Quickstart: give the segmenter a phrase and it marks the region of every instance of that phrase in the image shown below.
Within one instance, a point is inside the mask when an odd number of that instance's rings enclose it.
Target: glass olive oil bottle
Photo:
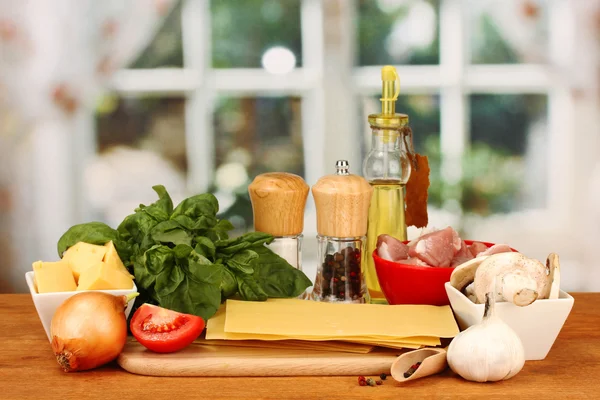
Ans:
[[[388,234],[400,240],[406,240],[407,234],[405,219],[405,204],[404,197],[405,187],[411,172],[411,165],[404,146],[403,135],[404,128],[408,126],[408,116],[404,114],[396,114],[395,109],[395,103],[399,94],[399,78],[395,68],[391,66],[384,66],[381,71],[382,81],[382,113],[369,115],[368,120],[372,130],[372,147],[363,164],[363,174],[365,178],[372,186],[374,190],[372,195],[368,218],[367,245],[367,262],[365,270],[365,279],[372,303],[386,303],[377,276],[372,254],[376,248],[378,235]]]

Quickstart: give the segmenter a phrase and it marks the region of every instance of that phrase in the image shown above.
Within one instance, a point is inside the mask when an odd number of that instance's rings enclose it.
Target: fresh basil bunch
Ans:
[[[228,232],[234,228],[229,221],[216,218],[219,206],[215,196],[209,193],[193,196],[183,200],[175,209],[167,190],[161,185],[152,187],[160,198],[149,206],[141,205],[130,215],[125,218],[116,230],[101,222],[93,222],[76,225],[63,234],[58,243],[59,257],[69,247],[81,241],[89,243],[102,245],[112,240],[125,266],[134,274],[138,289],[142,295],[136,303],[150,302],[175,311],[197,315],[207,320],[214,315],[223,300],[238,295],[244,300],[264,301],[268,298],[298,297],[311,283],[307,276],[265,246],[273,240],[273,235],[257,232],[251,232],[236,238],[229,238]]]

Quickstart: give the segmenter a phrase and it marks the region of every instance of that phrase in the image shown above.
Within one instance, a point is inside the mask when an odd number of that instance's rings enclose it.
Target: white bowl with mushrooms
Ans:
[[[553,253],[549,255],[545,265],[539,261],[525,256],[521,253],[513,252],[475,258],[455,268],[449,282],[445,283],[445,288],[456,319],[461,331],[481,322],[484,311],[485,293],[492,291],[496,293],[496,311],[498,316],[517,333],[524,347],[526,360],[543,360],[550,351],[574,304],[574,298],[560,289],[560,270],[558,256]]]

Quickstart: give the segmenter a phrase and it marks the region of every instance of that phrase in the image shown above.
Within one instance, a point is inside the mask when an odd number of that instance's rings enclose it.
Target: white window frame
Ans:
[[[361,173],[361,153],[362,127],[357,127],[355,115],[356,95],[377,95],[380,91],[380,66],[353,67],[355,39],[353,28],[354,2],[345,0],[302,0],[301,13],[303,66],[284,76],[274,76],[259,68],[212,69],[211,62],[210,0],[185,0],[182,12],[184,67],[179,69],[123,70],[117,73],[111,85],[111,89],[122,95],[139,95],[184,96],[188,99],[185,114],[188,162],[188,185],[191,192],[207,190],[214,173],[214,136],[211,122],[215,97],[221,94],[234,97],[292,95],[302,97],[302,124],[305,153],[305,179],[311,186],[321,176],[331,172],[336,158],[347,158],[356,173]],[[546,65],[521,64],[511,65],[470,65],[465,3],[460,0],[441,0],[440,17],[440,64],[430,66],[397,66],[401,79],[401,94],[440,94],[442,168],[444,180],[448,183],[458,182],[462,175],[461,161],[469,140],[469,94],[531,93],[548,95],[548,159],[562,162],[548,162],[547,182],[563,182],[563,185],[549,185],[546,208],[532,211],[536,216],[536,221],[547,220],[549,224],[535,228],[540,231],[556,233],[568,227],[572,200],[568,190],[575,164],[573,153],[574,139],[565,134],[574,124],[573,103],[569,95],[574,83],[565,80],[566,71],[572,71],[574,61],[566,50],[571,44],[573,24],[564,23],[565,15],[569,15],[569,0],[549,0],[550,14],[550,62]],[[539,218],[540,214],[551,218]]]

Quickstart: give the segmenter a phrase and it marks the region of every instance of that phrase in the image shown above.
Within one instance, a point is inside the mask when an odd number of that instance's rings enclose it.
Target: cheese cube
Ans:
[[[77,290],[107,290],[130,289],[133,287],[133,280],[120,271],[107,266],[104,262],[100,261],[82,271],[80,276]]]
[[[88,268],[103,260],[103,259],[108,249],[104,246],[94,245],[83,242],[79,242],[68,249],[63,256],[63,260],[68,262],[77,283],[81,273]]]
[[[34,273],[34,282],[38,293],[44,293],[70,291],[75,291],[77,286],[72,272],[68,264],[62,260],[57,262],[46,262],[38,261],[33,263],[32,265]]]
[[[118,254],[114,245],[112,241],[111,241],[107,243],[106,242],[105,246],[107,250],[104,257],[104,261],[107,267],[112,268],[121,272],[131,279],[134,279],[134,276],[130,274],[124,265]]]

